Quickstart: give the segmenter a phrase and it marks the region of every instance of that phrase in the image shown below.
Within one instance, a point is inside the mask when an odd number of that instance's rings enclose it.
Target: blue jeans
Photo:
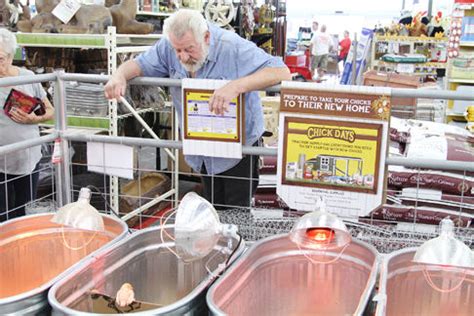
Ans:
[[[31,174],[21,175],[15,175],[0,173],[0,222],[25,215],[25,206],[27,203],[36,199],[36,193],[39,174],[39,165],[37,165]]]

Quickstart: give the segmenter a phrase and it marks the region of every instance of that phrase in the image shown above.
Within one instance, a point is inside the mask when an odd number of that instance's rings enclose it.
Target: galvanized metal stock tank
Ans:
[[[63,278],[71,267],[77,267],[81,265],[82,259],[93,254],[99,249],[106,247],[121,239],[127,235],[127,228],[126,224],[112,217],[104,215],[105,232],[95,232],[63,227],[50,221],[53,214],[43,214],[20,217],[0,224],[0,315],[36,315],[48,312],[49,308],[47,298],[47,291],[55,282]]]
[[[473,315],[474,307],[474,268],[452,267],[437,265],[428,265],[412,262],[418,248],[406,248],[387,255],[382,262],[379,283],[379,293],[376,297],[377,303],[376,316],[388,315],[453,315],[462,316]]]
[[[213,285],[209,290],[207,296],[208,305],[213,315],[286,315],[361,315],[368,305],[376,280],[378,268],[378,253],[374,247],[359,241],[353,240],[341,254],[341,249],[331,249],[321,250],[299,248],[286,234],[267,238],[256,243],[220,278]]]
[[[118,290],[125,283],[129,283],[133,286],[136,300],[149,303],[155,306],[150,310],[133,312],[134,315],[207,315],[207,308],[205,299],[206,291],[220,270],[219,264],[225,262],[228,257],[220,251],[228,245],[228,240],[222,237],[210,254],[201,259],[186,263],[173,254],[167,247],[176,252],[174,241],[165,235],[164,243],[161,238],[161,227],[153,227],[133,233],[130,237],[116,244],[112,247],[92,258],[88,259],[86,263],[51,288],[48,297],[50,303],[53,308],[53,315],[97,315],[91,294],[98,293],[114,298]],[[244,249],[243,241],[235,253],[234,258],[240,255]],[[164,228],[169,236],[173,236],[173,226],[169,225]],[[238,243],[237,239],[232,239],[232,244],[235,248]]]

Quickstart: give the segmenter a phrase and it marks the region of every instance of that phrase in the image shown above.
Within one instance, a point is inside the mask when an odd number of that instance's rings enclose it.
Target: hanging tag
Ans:
[[[61,162],[62,160],[62,153],[61,144],[61,140],[62,139],[58,138],[55,140],[52,157],[52,162],[53,164],[57,164]]]
[[[51,13],[59,19],[65,24],[67,24],[81,7],[81,5],[80,1],[76,0],[61,0],[61,2],[55,7]]]

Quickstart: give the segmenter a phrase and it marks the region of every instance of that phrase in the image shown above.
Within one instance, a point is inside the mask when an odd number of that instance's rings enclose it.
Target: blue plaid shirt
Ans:
[[[268,54],[251,42],[244,39],[232,32],[221,29],[215,25],[209,24],[210,38],[209,54],[203,66],[195,73],[195,78],[232,80],[247,76],[261,69],[268,67],[286,67],[280,57],[275,57]],[[167,39],[162,39],[147,51],[139,55],[135,60],[139,65],[144,76],[155,77],[167,77],[175,79],[189,78],[189,74],[181,64],[173,48]],[[262,107],[258,92],[254,91],[245,94],[245,135],[246,145],[252,145],[260,138],[264,131],[264,124]],[[202,156],[188,155],[184,159],[195,171],[200,172],[203,162],[209,174],[219,174],[237,165],[240,160],[236,159],[218,158]],[[182,92],[180,87],[170,87],[173,102],[181,125],[182,119]]]

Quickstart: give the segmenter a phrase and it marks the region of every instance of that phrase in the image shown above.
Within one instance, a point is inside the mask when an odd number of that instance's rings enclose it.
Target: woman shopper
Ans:
[[[32,139],[40,136],[37,124],[52,119],[54,114],[54,109],[40,83],[30,84],[5,87],[0,87],[0,146],[6,145]],[[0,156],[0,222],[20,216],[25,215],[25,204],[35,199],[38,176],[37,166],[41,158],[41,145],[23,150],[20,150]],[[0,28],[0,78],[8,78],[35,74],[30,71],[13,65],[13,60],[17,47],[16,36],[6,29]],[[3,107],[12,89],[19,91],[26,95],[41,99],[44,104],[44,112],[41,116],[34,113],[27,113],[17,107],[6,113]]]

